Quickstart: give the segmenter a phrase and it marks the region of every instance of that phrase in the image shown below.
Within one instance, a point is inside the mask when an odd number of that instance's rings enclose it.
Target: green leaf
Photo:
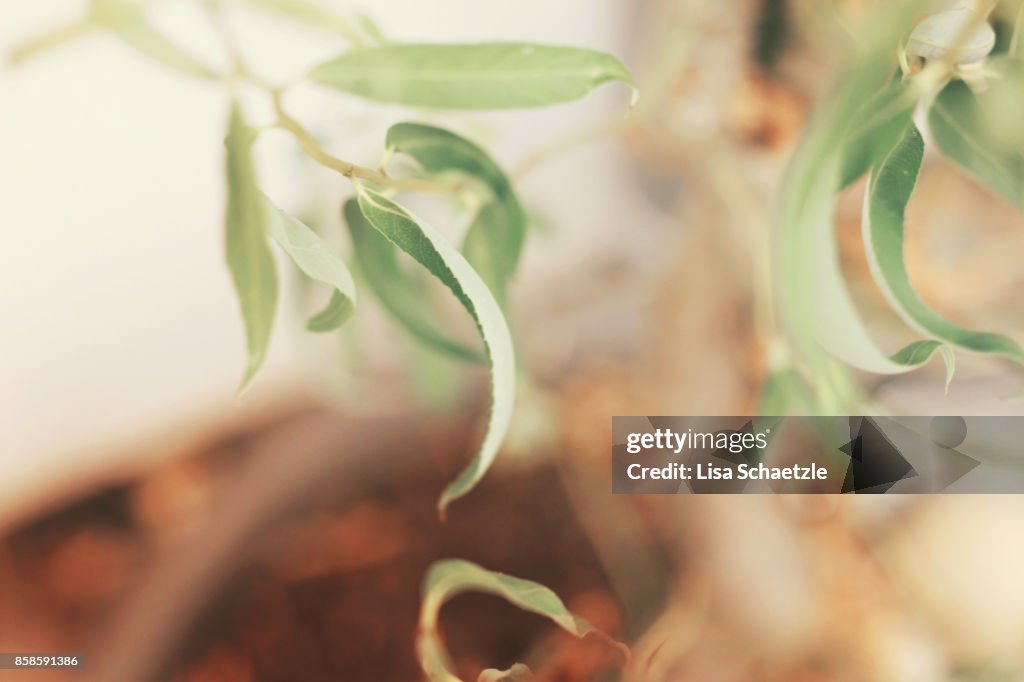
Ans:
[[[976,96],[963,81],[951,81],[936,97],[928,116],[930,130],[941,152],[979,179],[992,190],[1004,197],[1020,210],[1024,211],[1024,145],[1020,144],[1020,139],[1008,144],[1004,136],[1015,128],[1019,131],[1024,78],[1021,74],[1020,62],[1015,62],[1016,68],[1005,70],[1001,78],[992,79],[990,91]],[[996,126],[991,113],[1001,111],[1007,103],[1014,112],[1016,120],[1005,121],[1006,130]]]
[[[400,123],[391,127],[387,134],[387,145],[416,159],[425,170],[431,173],[458,171],[479,179],[489,190],[490,195],[481,206],[467,232],[463,247],[463,253],[488,285],[501,304],[505,301],[508,280],[514,275],[522,249],[526,228],[526,215],[505,173],[484,150],[472,142],[449,131],[429,125],[414,123]]]
[[[316,333],[321,333],[333,331],[341,326],[350,319],[354,310],[354,300],[339,291],[335,290],[325,307],[309,319],[307,323],[307,330]]]
[[[272,331],[277,299],[277,278],[273,259],[266,242],[266,236],[272,223],[265,199],[257,186],[256,175],[251,154],[252,133],[245,123],[241,110],[236,102],[232,104],[226,145],[227,202],[225,224],[226,259],[240,303],[247,338],[248,360],[241,386],[245,387],[259,369],[266,355]]]
[[[313,0],[247,0],[248,4],[254,7],[304,25],[332,32],[340,36],[353,46],[362,46],[376,42],[378,37],[375,33],[369,32],[362,16],[349,17],[338,13]]]
[[[922,301],[913,287],[904,260],[905,234],[904,220],[905,210],[915,186],[924,151],[924,143],[916,127],[912,125],[890,152],[872,171],[865,197],[863,216],[863,236],[867,255],[875,279],[892,306],[906,323],[921,333],[974,352],[995,354],[1024,362],[1024,352],[1016,342],[1000,334],[971,331],[949,322],[930,308]]]
[[[621,81],[633,86],[632,76],[619,60],[609,54],[589,49],[518,43],[486,43],[482,44],[398,44],[352,50],[314,69],[308,76],[312,81],[343,91],[381,102],[450,109],[499,109],[537,107],[578,99],[603,83]]]
[[[326,307],[309,320],[307,327],[312,332],[327,332],[339,328],[353,313],[356,302],[355,284],[349,271],[343,260],[332,252],[330,248],[314,231],[297,219],[278,208],[263,194],[264,209],[269,217],[267,224],[269,235],[291,258],[299,269],[310,278],[332,286],[334,290]]]
[[[915,2],[898,2],[880,6],[865,29],[865,42],[816,117],[788,169],[777,219],[774,273],[781,316],[795,360],[805,368],[819,398],[819,411],[828,412],[857,409],[856,397],[850,394],[847,377],[837,374],[831,358],[865,371],[882,374],[904,373],[920,365],[939,351],[950,364],[953,356],[942,343],[932,340],[917,341],[888,357],[879,350],[862,323],[843,279],[833,227],[833,204],[841,182],[850,175],[846,152],[851,133],[864,118],[863,102],[869,101],[890,78],[892,56],[918,10]],[[911,100],[916,100],[921,93],[913,90]]]
[[[501,597],[520,608],[546,617],[566,631],[580,638],[594,630],[591,625],[568,610],[554,592],[538,583],[487,570],[469,561],[450,559],[436,562],[430,568],[424,583],[417,642],[417,648],[423,670],[431,682],[461,682],[452,672],[447,653],[437,631],[439,612],[445,603],[459,594],[471,591],[488,593]]]
[[[374,228],[363,215],[356,200],[349,200],[342,210],[352,238],[355,258],[360,272],[375,295],[388,312],[416,339],[432,350],[461,361],[472,362],[485,362],[483,355],[478,351],[450,338],[444,331],[438,328],[432,316],[433,306],[420,282],[400,267],[396,255],[396,246]]]
[[[450,502],[468,493],[483,476],[493,461],[509,426],[515,400],[515,357],[510,333],[500,308],[486,285],[461,254],[427,223],[414,218],[404,209],[371,188],[359,185],[358,203],[362,214],[375,229],[417,261],[449,288],[476,322],[487,352],[491,373],[491,411],[485,435],[476,456],[470,464],[444,491],[438,504],[442,515]]]
[[[90,11],[93,22],[109,30],[123,42],[148,58],[187,75],[215,81],[221,77],[217,73],[189,54],[150,25],[145,15],[143,7],[138,3],[125,0],[92,0]]]
[[[869,99],[862,109],[845,145],[843,161],[840,173],[840,188],[845,188],[865,174],[883,157],[890,151],[910,124],[917,101],[916,95],[896,78],[884,89]]]
[[[505,243],[515,232],[524,233],[525,221],[510,210],[507,204],[497,201],[489,201],[479,208],[463,240],[462,252],[487,284],[503,308],[506,306],[509,280],[514,274],[521,250],[522,236],[519,237],[519,248],[514,248]]]
[[[843,278],[832,227],[833,205],[839,166],[834,163],[824,170],[827,174],[815,181],[813,191],[802,211],[792,220],[799,229],[800,239],[792,241],[782,261],[789,266],[784,280],[790,288],[787,293],[790,304],[798,311],[800,323],[821,348],[851,366],[866,371],[881,374],[894,374],[909,371],[929,360],[934,353],[942,348],[942,344],[930,340],[914,342],[888,358],[880,352],[861,321]],[[948,363],[952,356],[943,353]]]

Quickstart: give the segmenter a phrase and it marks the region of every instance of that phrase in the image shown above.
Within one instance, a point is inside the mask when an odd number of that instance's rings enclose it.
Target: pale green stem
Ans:
[[[87,18],[83,18],[17,45],[9,54],[10,63],[16,65],[24,62],[44,52],[73,41],[90,33],[96,29],[96,24]]]

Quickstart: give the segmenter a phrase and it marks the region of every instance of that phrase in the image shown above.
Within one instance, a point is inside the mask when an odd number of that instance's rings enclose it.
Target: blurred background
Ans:
[[[772,340],[758,335],[757,311],[772,301],[756,279],[769,254],[771,219],[785,165],[845,56],[842,47],[874,3],[857,0],[628,0],[495,3],[327,2],[339,12],[365,10],[393,40],[435,42],[513,40],[587,46],[617,54],[637,77],[643,98],[626,117],[627,88],[608,86],[575,103],[540,110],[487,114],[412,112],[298,85],[288,99],[292,113],[341,156],[374,166],[388,126],[410,118],[440,123],[483,143],[513,176],[531,221],[525,256],[512,290],[510,313],[526,377],[512,431],[493,473],[440,524],[433,509],[439,491],[468,458],[478,438],[486,377],[420,350],[365,294],[354,322],[330,337],[309,336],[301,323],[323,298],[287,277],[268,363],[249,389],[235,394],[244,364],[244,333],[223,256],[223,143],[228,103],[224,89],[165,69],[100,33],[22,63],[0,65],[0,415],[0,651],[85,651],[90,663],[85,673],[0,673],[0,679],[189,680],[419,680],[412,641],[423,573],[433,559],[454,555],[548,585],[591,622],[634,646],[629,662],[600,641],[577,641],[493,598],[466,595],[446,609],[442,621],[460,676],[525,660],[542,680],[1024,680],[1024,502],[1015,496],[898,498],[612,497],[606,469],[612,414],[749,414],[756,410],[773,358]],[[1024,336],[1024,219],[945,161],[928,156],[908,222],[908,260],[915,283],[928,303],[958,322]],[[856,377],[873,401],[896,414],[1020,414],[1024,376],[1004,363],[965,357],[948,395],[938,365],[895,379]],[[268,132],[256,147],[262,185],[280,206],[306,219],[342,251],[349,249],[336,210],[351,188],[302,158],[286,135]],[[346,48],[337,37],[228,2],[232,28],[253,70],[282,82]],[[847,276],[870,328],[888,348],[906,337],[872,282],[859,242],[860,184],[840,197],[836,223]],[[153,24],[212,65],[225,59],[204,11],[190,0],[154,0]],[[84,11],[78,0],[0,4],[0,51],[67,22]],[[459,228],[446,207],[423,199],[414,204],[455,239]],[[265,101],[246,101],[256,121],[271,120]],[[453,323],[471,340],[473,328],[454,311]]]

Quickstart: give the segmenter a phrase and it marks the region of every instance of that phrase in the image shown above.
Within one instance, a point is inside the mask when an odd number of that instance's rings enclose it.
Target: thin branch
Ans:
[[[46,51],[77,39],[94,31],[97,26],[87,18],[78,20],[55,29],[49,32],[16,45],[9,55],[9,60],[12,65],[16,65],[26,61]]]
[[[375,169],[358,165],[336,157],[325,150],[302,124],[287,112],[283,103],[283,88],[268,83],[248,69],[239,47],[225,21],[219,0],[205,0],[204,4],[214,28],[228,53],[235,75],[238,79],[260,88],[271,98],[277,119],[272,126],[289,132],[309,156],[318,163],[350,179],[361,179],[399,191],[452,194],[462,192],[470,187],[471,183],[467,181],[444,183],[415,178],[391,178],[383,168]]]
[[[469,187],[470,183],[464,181],[445,183],[416,178],[392,178],[382,169],[375,169],[354,164],[334,156],[322,148],[310,132],[286,111],[283,105],[283,94],[278,90],[272,88],[269,92],[272,98],[275,111],[278,117],[275,127],[288,131],[312,159],[323,166],[335,171],[347,178],[365,180],[401,191],[414,191],[428,193],[442,193],[449,194],[461,192]]]

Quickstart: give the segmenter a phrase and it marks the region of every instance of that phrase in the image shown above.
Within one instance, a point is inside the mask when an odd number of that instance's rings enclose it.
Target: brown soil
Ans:
[[[431,561],[454,556],[551,586],[571,607],[611,634],[622,635],[624,615],[569,504],[556,471],[547,466],[486,479],[470,496],[455,503],[446,522],[439,521],[435,505],[440,490],[466,458],[474,439],[470,421],[422,419],[388,423],[351,424],[311,407],[242,430],[218,435],[208,446],[137,478],[89,490],[8,531],[2,539],[0,569],[0,651],[83,651],[88,661],[86,673],[0,672],[0,679],[20,680],[110,679],[109,674],[188,682],[374,680],[420,680],[414,647],[421,581]],[[575,641],[542,619],[486,595],[465,595],[444,609],[443,630],[461,676],[474,680],[481,669],[528,661],[543,680],[593,680],[602,670],[619,663],[616,652],[600,641]],[[284,504],[252,499],[251,470],[273,440],[297,428],[302,435],[293,447],[302,450],[304,436],[324,428],[330,457],[363,459],[346,464],[338,484],[291,494],[301,498]],[[188,566],[215,549],[218,525],[227,525],[231,507],[247,504],[271,510],[251,517],[239,548],[216,559],[212,588],[188,586],[197,579]],[[194,615],[173,614],[193,594],[202,597]],[[371,442],[384,430],[392,434],[380,450]],[[165,624],[184,617],[182,630]]]

